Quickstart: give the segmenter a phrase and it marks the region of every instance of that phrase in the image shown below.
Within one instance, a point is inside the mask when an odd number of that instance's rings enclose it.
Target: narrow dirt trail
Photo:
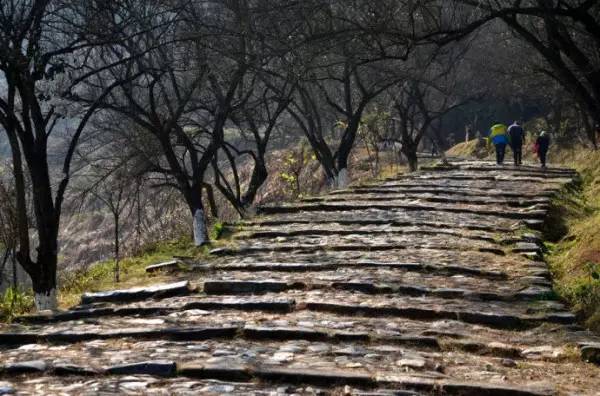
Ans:
[[[539,233],[553,193],[577,176],[569,169],[542,170],[531,166],[499,168],[489,163],[462,161],[456,169],[429,169],[375,185],[359,186],[290,204],[260,208],[261,215],[239,227],[232,247],[213,250],[214,261],[194,264],[192,271],[178,274],[179,283],[148,289],[85,295],[85,304],[59,314],[22,317],[16,324],[0,326],[0,389],[24,394],[241,394],[271,395],[296,394],[410,395],[448,394],[463,395],[507,395],[600,394],[600,367],[583,360],[600,356],[600,339],[579,327],[567,307],[555,299]]]

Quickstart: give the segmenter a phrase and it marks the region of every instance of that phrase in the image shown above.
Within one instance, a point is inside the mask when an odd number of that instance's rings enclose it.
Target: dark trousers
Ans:
[[[547,150],[544,150],[540,149],[538,153],[540,161],[542,165],[542,167],[546,167]]]
[[[513,151],[514,163],[516,165],[521,165],[522,163],[522,144],[514,144],[511,146]]]
[[[504,143],[497,143],[499,144],[495,144],[496,154],[496,158],[497,164],[502,164],[504,160],[505,152],[506,148],[506,144]]]

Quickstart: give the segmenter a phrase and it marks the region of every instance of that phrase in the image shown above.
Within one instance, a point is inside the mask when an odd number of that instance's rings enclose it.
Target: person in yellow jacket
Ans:
[[[507,131],[507,125],[500,123],[496,123],[490,128],[490,132],[488,138],[488,144],[494,144],[496,153],[496,161],[499,165],[503,163],[507,144],[510,142],[509,137]]]

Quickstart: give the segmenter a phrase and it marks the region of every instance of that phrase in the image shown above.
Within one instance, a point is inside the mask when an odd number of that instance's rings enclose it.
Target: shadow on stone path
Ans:
[[[600,368],[584,360],[599,360],[598,338],[578,326],[568,308],[555,299],[539,233],[553,193],[577,176],[572,170],[500,167],[487,163],[462,161],[456,169],[444,170],[430,168],[378,184],[358,186],[294,203],[260,208],[261,216],[237,226],[233,246],[213,251],[213,261],[192,264],[192,270],[177,276],[188,280],[167,285],[84,295],[80,306],[64,312],[21,317],[16,323],[0,326],[0,393],[47,394],[238,394],[275,395],[282,394],[422,395],[435,394],[474,395],[512,395],[597,394],[600,384]]]

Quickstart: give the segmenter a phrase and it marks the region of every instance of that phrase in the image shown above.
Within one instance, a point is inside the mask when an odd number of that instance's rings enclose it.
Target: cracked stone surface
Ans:
[[[147,270],[177,272],[177,283],[85,295],[81,305],[64,312],[26,316],[0,327],[0,394],[46,395],[53,394],[91,395],[102,394],[186,395],[199,394],[276,395],[346,394],[351,395],[597,395],[600,388],[599,338],[579,326],[567,307],[556,299],[541,247],[541,235],[527,226],[539,227],[553,193],[577,176],[572,170],[500,167],[484,162],[459,161],[454,169],[431,169],[374,184],[357,186],[297,202],[260,208],[263,214],[231,227],[235,232],[231,247],[215,250],[210,260],[194,263],[188,272],[181,272],[177,261],[163,263]]]

